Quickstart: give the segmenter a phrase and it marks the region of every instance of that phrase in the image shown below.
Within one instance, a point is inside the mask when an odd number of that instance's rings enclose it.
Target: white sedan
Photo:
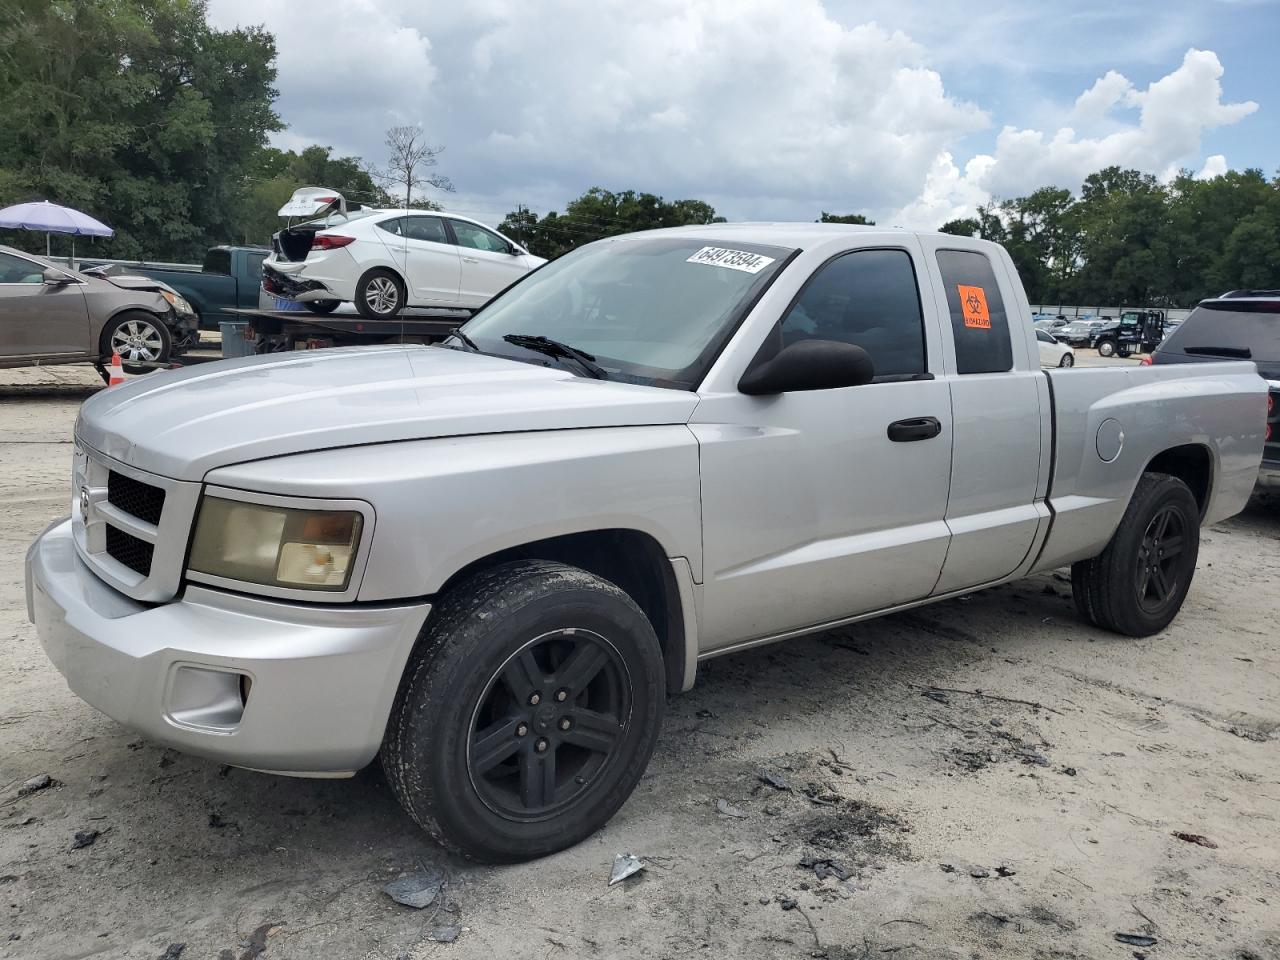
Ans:
[[[300,302],[315,313],[329,313],[343,302],[351,302],[364,317],[375,321],[395,317],[405,306],[473,310],[546,261],[481,223],[455,214],[411,209],[381,210],[347,206],[345,199],[335,191],[311,187],[299,189],[280,211],[282,217],[304,218],[304,222],[292,223],[273,237],[272,250],[263,267],[263,288],[275,297]]]
[[[1039,352],[1040,366],[1045,367],[1073,367],[1075,362],[1074,353],[1072,347],[1060,341],[1044,330],[1039,329],[1035,331]]]

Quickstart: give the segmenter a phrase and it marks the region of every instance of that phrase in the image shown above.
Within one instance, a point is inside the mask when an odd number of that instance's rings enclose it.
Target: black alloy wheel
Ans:
[[[494,676],[473,715],[468,741],[468,767],[473,787],[486,806],[499,815],[515,820],[539,820],[555,814],[587,792],[616,756],[615,747],[625,735],[631,712],[631,684],[620,654],[606,638],[592,631],[567,627],[538,637],[510,658]]]
[[[1157,512],[1148,525],[1137,553],[1135,574],[1138,603],[1142,610],[1150,614],[1160,613],[1179,589],[1183,563],[1181,557],[1185,541],[1185,522],[1182,512],[1171,505],[1166,505]]]

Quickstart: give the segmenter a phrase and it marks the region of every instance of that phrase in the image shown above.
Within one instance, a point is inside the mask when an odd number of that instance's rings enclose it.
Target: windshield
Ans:
[[[1187,355],[1189,347],[1194,354],[1198,348],[1225,348],[1229,351],[1249,350],[1252,360],[1273,369],[1280,366],[1280,301],[1240,303],[1220,302],[1200,305],[1180,324],[1170,332],[1160,347],[1160,352],[1166,354]]]
[[[503,338],[518,335],[547,337],[592,355],[610,378],[693,389],[748,309],[782,267],[793,250],[756,244],[688,238],[632,236],[609,239],[584,246],[539,269],[486,305],[464,328],[467,337],[485,352],[538,363],[548,363],[547,355],[508,342]]]

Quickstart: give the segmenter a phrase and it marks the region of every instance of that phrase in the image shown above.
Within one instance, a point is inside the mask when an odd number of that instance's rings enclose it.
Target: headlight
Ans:
[[[359,512],[286,508],[206,496],[200,508],[189,563],[191,571],[221,578],[269,586],[342,592],[348,588],[364,519]]]
[[[160,292],[163,298],[174,308],[176,312],[186,314],[194,314],[195,312],[190,303],[182,296],[168,291],[162,290]]]

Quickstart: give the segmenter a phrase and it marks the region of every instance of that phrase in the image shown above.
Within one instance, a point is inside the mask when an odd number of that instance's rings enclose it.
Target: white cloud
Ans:
[[[815,218],[820,210],[868,212],[880,221],[931,228],[988,200],[1052,183],[1075,188],[1086,174],[1111,162],[1156,172],[1199,161],[1203,132],[1245,117],[1255,105],[1223,103],[1218,59],[1212,52],[1191,50],[1177,69],[1143,89],[1112,69],[1055,116],[1041,111],[1031,126],[1007,125],[975,155],[972,141],[992,126],[988,111],[949,90],[937,65],[959,72],[954,44],[929,50],[900,30],[858,20],[860,7],[852,4],[838,17],[839,0],[544,0],[308,0],[211,0],[211,18],[220,25],[263,22],[277,37],[285,147],[318,142],[380,162],[385,127],[420,121],[433,141],[448,145],[440,167],[460,187],[457,201],[495,221],[519,202],[544,211],[595,185],[706,199],[731,218]],[[960,45],[998,60],[997,39],[1026,20],[1020,6],[1001,3],[991,34]],[[876,0],[886,22],[905,22],[888,0]]]
[[[1170,180],[1180,167],[1198,158],[1204,132],[1238,121],[1257,110],[1256,102],[1223,103],[1220,79],[1224,70],[1214,52],[1190,49],[1177,69],[1140,90],[1118,72],[1110,71],[1077,99],[1070,118],[1094,124],[1110,118],[1117,107],[1135,107],[1140,112],[1136,123],[1115,123],[1111,133],[1097,137],[1080,137],[1072,126],[1062,126],[1051,134],[1038,130],[1005,126],[997,137],[994,153],[971,158],[962,174],[948,156],[940,155],[929,180],[935,185],[928,206],[910,205],[899,211],[899,222],[920,226],[937,226],[937,213],[945,211],[945,219],[971,213],[975,205],[993,197],[1010,197],[1047,185],[1076,188],[1089,173],[1114,164],[1158,174]],[[1220,155],[1205,163],[1208,171],[1226,163]]]
[[[1203,180],[1213,179],[1226,173],[1228,169],[1228,165],[1225,156],[1221,154],[1216,154],[1206,158],[1204,165],[1198,174],[1196,174],[1196,179]]]

